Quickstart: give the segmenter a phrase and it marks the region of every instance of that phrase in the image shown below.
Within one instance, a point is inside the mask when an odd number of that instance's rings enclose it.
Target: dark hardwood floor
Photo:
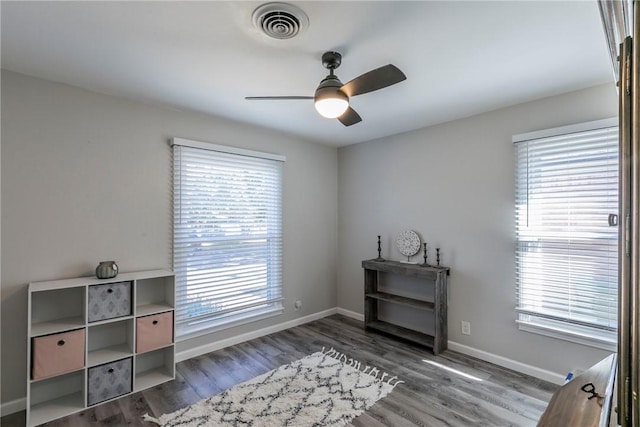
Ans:
[[[331,347],[365,364],[372,365],[404,380],[388,396],[379,401],[364,414],[352,421],[350,427],[455,426],[535,426],[557,386],[552,384],[451,351],[434,356],[430,350],[375,333],[364,332],[362,322],[338,314],[178,363],[176,380],[161,385],[46,424],[46,426],[155,426],[142,420],[142,415],[148,413],[154,416],[173,411],[220,392],[236,384],[322,349]],[[24,426],[26,413],[22,412],[0,418],[2,427]]]

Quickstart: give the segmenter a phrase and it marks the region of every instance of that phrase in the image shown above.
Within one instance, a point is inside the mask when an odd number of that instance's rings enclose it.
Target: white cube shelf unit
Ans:
[[[89,277],[30,283],[28,293],[28,317],[27,426],[34,426],[81,411],[92,406],[175,379],[175,276],[171,271],[155,270],[119,274],[116,278],[104,279]],[[114,375],[113,381],[94,381],[98,375]],[[96,384],[115,383],[104,390],[95,390]],[[144,325],[144,334],[137,336],[138,325]],[[158,333],[153,332],[157,325]]]

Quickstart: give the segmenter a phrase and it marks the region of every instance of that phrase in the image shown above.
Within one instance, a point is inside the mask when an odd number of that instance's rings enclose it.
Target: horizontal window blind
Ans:
[[[174,189],[174,228],[173,232],[174,268],[176,276],[176,326],[178,334],[187,334],[200,329],[249,318],[282,307],[282,161],[259,157],[243,150],[243,155],[201,148],[173,143]]]
[[[618,214],[618,189],[619,183],[618,134],[616,125],[519,141],[515,143],[516,163],[516,285],[518,322],[571,335],[610,343],[616,341],[618,288],[618,227],[609,225],[609,214]]]

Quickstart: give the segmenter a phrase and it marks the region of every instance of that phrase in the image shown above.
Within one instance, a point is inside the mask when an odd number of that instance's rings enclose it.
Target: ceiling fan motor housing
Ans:
[[[314,97],[314,101],[316,102],[322,99],[329,98],[337,98],[346,100],[348,103],[349,97],[339,89],[344,85],[335,74],[334,76],[334,70],[340,66],[341,62],[341,54],[337,52],[329,51],[322,54],[322,60],[323,66],[329,70],[330,74],[325,77],[320,83],[316,90]]]
[[[339,78],[332,73],[324,78],[320,83],[318,87],[315,92],[314,101],[316,102],[322,99],[329,98],[342,98],[348,102],[349,99],[347,95],[339,89],[343,86],[343,85]]]

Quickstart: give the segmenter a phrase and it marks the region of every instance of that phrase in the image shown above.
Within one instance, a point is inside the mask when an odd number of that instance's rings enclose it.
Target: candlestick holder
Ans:
[[[423,243],[424,248],[424,252],[423,254],[424,262],[420,265],[426,267],[430,265],[427,262],[428,255],[427,248],[427,242]]]
[[[436,248],[436,252],[437,260],[436,258],[437,266],[440,266],[440,248]]]
[[[378,250],[378,256],[376,259],[376,261],[385,261],[385,259],[381,257],[381,236],[377,236],[378,238],[377,244],[378,246],[377,252]]]

